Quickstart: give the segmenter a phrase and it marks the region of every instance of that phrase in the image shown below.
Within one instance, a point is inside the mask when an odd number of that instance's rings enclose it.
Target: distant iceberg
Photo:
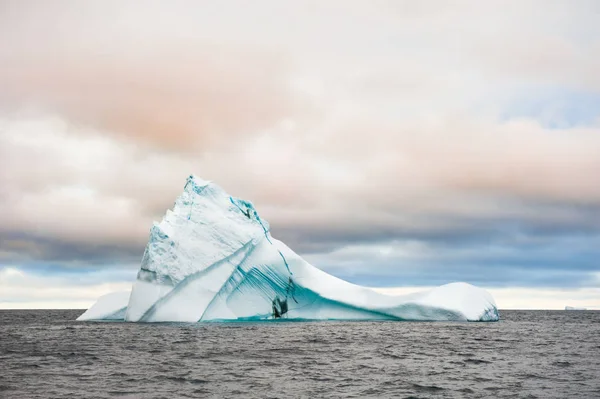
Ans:
[[[214,183],[190,176],[181,195],[177,199],[172,210],[168,210],[162,221],[153,225],[137,277],[131,291],[105,295],[76,320],[122,320],[136,322],[254,321],[279,319],[300,320],[337,320],[498,321],[499,315],[494,299],[487,291],[466,283],[451,283],[420,293],[401,296],[386,295],[339,279],[309,264],[284,244],[271,236],[268,222],[261,218],[251,202],[232,197]]]
[[[566,305],[565,310],[587,310],[587,308],[583,307],[577,307],[567,306]]]

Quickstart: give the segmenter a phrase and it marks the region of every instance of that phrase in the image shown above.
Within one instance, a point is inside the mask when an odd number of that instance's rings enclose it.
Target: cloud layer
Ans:
[[[598,2],[461,2],[451,5],[422,5],[405,2],[282,3],[265,1],[251,7],[239,1],[205,5],[182,1],[173,3],[91,2],[2,1],[0,10],[0,265],[26,267],[32,274],[42,267],[86,269],[135,264],[141,256],[150,226],[172,203],[190,172],[215,181],[234,195],[251,199],[273,227],[273,233],[323,268],[351,280],[376,285],[430,285],[461,279],[487,286],[583,287],[598,283],[591,277],[600,270],[600,111],[600,31]]]

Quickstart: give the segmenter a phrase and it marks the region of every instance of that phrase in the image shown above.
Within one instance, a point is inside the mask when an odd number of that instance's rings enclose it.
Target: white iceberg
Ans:
[[[497,321],[499,317],[494,299],[487,291],[466,283],[450,283],[422,293],[400,296],[387,295],[341,280],[309,264],[287,246],[270,235],[269,224],[259,216],[252,203],[230,196],[216,184],[190,176],[181,195],[177,199],[172,210],[168,210],[162,222],[153,224],[137,278],[130,293],[115,293],[100,298],[96,304],[80,316],[77,320],[121,320],[137,322],[200,322],[207,321],[292,319],[299,320],[416,320]]]
[[[567,306],[566,305],[565,310],[569,311],[576,310],[587,310],[587,308],[583,307],[577,307]]]

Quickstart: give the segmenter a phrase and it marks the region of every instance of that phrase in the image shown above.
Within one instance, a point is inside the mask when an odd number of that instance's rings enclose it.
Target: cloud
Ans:
[[[92,305],[99,296],[116,291],[127,291],[131,289],[131,282],[126,281],[112,282],[97,282],[93,284],[82,284],[82,279],[73,280],[55,276],[42,276],[38,274],[27,272],[15,267],[1,267],[0,272],[0,309],[19,309],[24,308],[47,309],[67,308],[74,309],[85,309]]]
[[[456,281],[465,281],[476,285],[488,287],[597,287],[600,281],[596,278],[600,266],[598,262],[600,235],[558,236],[541,236],[513,231],[501,233],[499,238],[493,238],[486,234],[470,241],[452,240],[439,241],[417,239],[382,240],[378,242],[360,242],[342,245],[332,252],[306,254],[305,258],[311,263],[339,277],[356,283],[377,286],[400,286],[444,284]]]
[[[598,93],[598,25],[593,18],[597,3],[584,1],[574,4],[559,3],[426,5],[391,2],[345,2],[338,5],[262,3],[249,8],[242,3],[201,5],[191,2],[149,2],[141,8],[133,2],[2,3],[0,17],[0,258],[4,262],[90,264],[128,262],[140,255],[153,220],[158,220],[180,192],[186,176],[193,173],[215,181],[233,195],[252,200],[271,225],[274,235],[315,260],[315,264],[360,282],[393,278],[404,284],[424,284],[463,277],[485,284],[507,285],[520,279],[530,285],[581,284],[598,265],[588,260],[600,230],[600,115],[595,104]],[[406,259],[390,257],[375,264],[369,257],[378,247],[416,243],[436,256],[411,258],[413,272],[401,271]],[[351,263],[338,257],[354,248],[362,248]],[[543,252],[556,247],[573,259]],[[544,267],[555,274],[545,279]]]
[[[164,19],[164,14],[152,7],[144,8],[144,20],[137,20],[141,32],[133,32],[129,26],[114,23],[114,13],[123,13],[122,17],[136,19],[125,4],[122,10],[108,4],[104,8],[92,5],[89,10],[72,3],[63,3],[61,7],[53,7],[40,3],[34,9],[9,2],[3,19],[0,43],[0,85],[2,89],[0,104],[15,112],[23,107],[67,116],[70,121],[100,129],[117,137],[122,136],[163,149],[185,151],[205,149],[244,134],[276,125],[283,119],[310,113],[309,108],[287,83],[289,61],[279,52],[248,45],[241,47],[233,43],[214,43],[202,35],[189,37],[181,32],[158,28],[159,33],[150,29]]]
[[[185,177],[190,173],[198,173],[214,180],[234,195],[252,199],[273,226],[273,231],[301,251],[310,251],[319,242],[324,252],[349,242],[374,242],[393,239],[407,239],[467,241],[483,236],[496,239],[516,228],[525,233],[542,235],[600,231],[596,197],[594,143],[585,141],[586,131],[569,131],[558,140],[570,145],[567,150],[539,138],[539,147],[526,158],[526,151],[515,144],[515,151],[523,160],[524,170],[504,173],[514,165],[514,158],[503,164],[500,155],[485,146],[485,140],[479,141],[480,151],[469,152],[460,146],[448,146],[446,151],[465,155],[447,155],[447,159],[459,158],[457,162],[447,162],[434,157],[418,158],[418,146],[409,147],[411,138],[394,137],[407,145],[384,147],[353,163],[338,153],[328,157],[317,152],[304,152],[297,138],[290,142],[274,138],[249,142],[243,152],[245,141],[214,158],[176,155],[169,153],[142,152],[133,145],[117,142],[97,131],[81,134],[63,120],[53,118],[29,122],[5,122],[0,137],[5,168],[2,174],[2,215],[4,236],[36,238],[46,246],[50,242],[63,243],[55,253],[72,256],[61,250],[72,244],[100,248],[113,247],[129,253],[141,250],[152,222],[160,218],[179,193]],[[543,147],[569,152],[565,157],[576,161],[555,166],[555,157],[545,154]],[[406,159],[413,156],[410,167],[400,169],[392,155]],[[533,133],[526,129],[518,130],[521,135],[542,135],[534,124]],[[581,145],[567,140],[579,134]],[[546,175],[555,167],[556,175]],[[475,133],[468,143],[478,140]],[[478,155],[485,149],[490,156]],[[107,256],[113,256],[115,251],[107,251]],[[466,160],[471,153],[475,161]]]

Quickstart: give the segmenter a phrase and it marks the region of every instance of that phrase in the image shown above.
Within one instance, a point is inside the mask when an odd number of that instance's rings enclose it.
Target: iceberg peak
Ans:
[[[140,269],[130,295],[105,296],[77,320],[120,319],[143,322],[174,321],[191,322],[225,320],[318,319],[389,320],[447,320],[498,321],[499,315],[493,298],[484,290],[465,283],[453,283],[425,292],[408,296],[391,296],[349,283],[330,275],[311,265],[284,244],[271,236],[268,222],[260,217],[252,202],[231,196],[215,183],[190,175],[182,192],[160,222],[154,222],[142,259]]]
[[[192,174],[187,178],[186,183],[184,187],[184,190],[189,190],[194,192],[197,194],[201,194],[202,190],[206,187],[211,184],[211,181],[205,180],[202,179]]]

